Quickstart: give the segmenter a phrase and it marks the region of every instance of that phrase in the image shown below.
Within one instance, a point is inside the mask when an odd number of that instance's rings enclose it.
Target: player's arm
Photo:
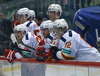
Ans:
[[[51,47],[49,51],[52,53],[53,57],[53,59],[60,60],[58,59],[66,60],[70,60],[75,58],[70,55],[71,53],[71,51],[63,48],[60,50],[57,49],[59,48],[52,46],[54,47]]]
[[[73,42],[68,41],[66,42],[65,40],[65,42],[62,40],[60,40],[60,42],[59,46],[63,48],[59,49],[57,48],[58,44],[57,46],[58,42],[57,40],[53,40],[53,42],[52,40],[50,45],[53,45],[51,46],[49,51],[53,54],[53,58],[56,59],[62,59],[66,60],[73,59],[74,58],[74,54],[72,53],[75,53],[71,50],[72,46],[71,47],[72,43]],[[56,43],[56,47],[55,45]],[[60,44],[61,44],[61,45],[60,46]]]

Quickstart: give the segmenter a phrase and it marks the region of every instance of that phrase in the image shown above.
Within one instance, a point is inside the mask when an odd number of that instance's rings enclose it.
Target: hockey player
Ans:
[[[29,9],[27,8],[22,8],[17,11],[18,19],[22,25],[22,22],[24,26],[25,25],[27,27],[26,32],[31,32],[37,36],[41,38],[40,28],[39,30],[38,26],[35,21],[31,20],[31,14]]]
[[[21,43],[19,43],[19,44],[18,44],[20,48],[27,50],[29,50],[33,51],[33,49],[31,49],[26,46],[25,45],[28,45],[29,46],[35,49],[36,49],[36,48],[39,44],[40,40],[41,42],[40,38],[39,38],[35,35],[30,32],[26,33],[25,34],[26,30],[26,28],[23,24],[19,24],[21,25],[17,25],[14,29],[14,32],[18,41],[21,42]],[[27,63],[22,63],[21,66],[22,71],[21,69],[21,75],[24,76],[45,76],[45,65],[43,64]],[[15,51],[11,51],[11,55],[9,50],[7,50],[6,52],[5,50],[5,55],[7,52],[7,56],[5,57],[8,57],[8,55],[11,57],[10,60],[11,58],[14,59],[14,55],[17,53]],[[32,52],[28,52],[24,51],[23,53],[25,53],[23,54],[29,57],[36,55]],[[23,44],[21,44],[22,42],[23,43],[25,44],[24,46]]]
[[[47,14],[49,17],[49,19],[53,22],[58,19],[59,19],[60,15],[61,17],[62,10],[61,6],[58,4],[51,4],[48,8]]]
[[[47,21],[43,21],[40,26],[41,31],[43,36],[43,40],[39,43],[43,43],[45,44],[41,46],[39,45],[36,49],[36,51],[42,52],[40,51],[45,51],[47,53],[43,53],[43,55],[36,53],[36,55],[41,57],[42,56],[48,57],[46,58],[42,61],[47,62],[51,61],[52,57],[52,55],[49,51],[51,41],[52,43],[53,38],[55,42],[52,46],[56,46],[58,43],[57,39],[56,41],[55,39],[56,38],[52,36],[52,34],[53,22],[49,20],[45,20]],[[45,49],[44,50],[44,48],[45,48]]]
[[[97,49],[88,44],[79,34],[74,31],[70,29],[68,31],[68,27],[67,22],[61,19],[58,20],[57,19],[54,23],[54,27],[53,25],[54,29],[54,31],[56,35],[57,35],[59,40],[59,44],[58,47],[52,47],[50,48],[50,52],[52,52],[54,60],[55,59],[60,59],[67,60],[71,60],[86,61],[93,61],[100,62],[100,54]],[[60,49],[62,50],[57,50],[57,48]]]
[[[40,26],[40,30],[41,30],[43,36],[43,40],[42,40],[45,44],[44,49],[45,47],[45,51],[49,51],[49,45],[51,42],[52,39],[53,41],[53,36],[50,35],[50,34],[52,31],[53,25],[52,21],[48,20],[47,21],[43,21]]]

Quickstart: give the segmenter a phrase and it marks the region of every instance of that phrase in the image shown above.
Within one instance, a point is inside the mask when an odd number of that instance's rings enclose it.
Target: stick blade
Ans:
[[[12,42],[15,44],[15,42],[18,44],[16,37],[14,33],[12,33],[10,37],[11,37]]]

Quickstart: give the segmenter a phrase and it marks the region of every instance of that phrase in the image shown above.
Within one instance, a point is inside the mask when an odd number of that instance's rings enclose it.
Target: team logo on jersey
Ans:
[[[62,52],[67,54],[71,54],[71,51],[66,49],[62,48]]]

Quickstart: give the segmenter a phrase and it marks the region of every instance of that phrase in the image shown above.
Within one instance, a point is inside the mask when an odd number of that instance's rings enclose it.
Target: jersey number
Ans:
[[[67,42],[65,45],[65,48],[70,48],[71,44],[71,42]]]

